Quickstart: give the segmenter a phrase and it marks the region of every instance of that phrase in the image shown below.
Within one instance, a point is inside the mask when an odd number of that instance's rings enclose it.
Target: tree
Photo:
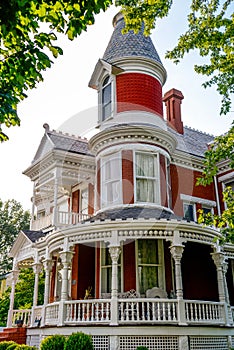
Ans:
[[[214,176],[218,173],[219,167],[219,163],[223,160],[228,159],[230,168],[234,170],[234,121],[232,126],[226,134],[222,136],[216,137],[214,141],[210,146],[210,148],[206,151],[205,156],[203,175],[202,177],[198,179],[197,183],[205,186],[213,181]],[[207,226],[214,226],[221,230],[222,236],[221,243],[228,242],[234,243],[234,192],[231,187],[226,187],[223,192],[223,200],[226,204],[226,209],[219,215],[215,215],[211,213],[205,214],[200,210],[199,223],[203,224]]]
[[[115,0],[86,0],[82,1],[74,0],[10,0],[0,4],[0,35],[1,41],[0,58],[0,123],[8,127],[15,125],[20,125],[20,120],[17,114],[17,104],[26,97],[26,91],[35,87],[38,82],[43,80],[42,71],[52,66],[52,56],[56,58],[63,53],[62,49],[56,45],[57,33],[62,33],[72,40],[78,36],[89,25],[94,23],[94,15],[106,10]],[[230,109],[230,95],[234,89],[234,78],[232,73],[234,62],[233,54],[234,34],[233,14],[229,15],[232,0],[223,0],[221,6],[219,0],[191,0],[191,12],[188,16],[188,31],[179,38],[178,45],[171,51],[167,53],[167,57],[177,62],[187,53],[192,50],[198,49],[201,56],[206,56],[210,63],[194,67],[197,72],[211,78],[203,86],[216,85],[218,91],[223,98],[220,112],[226,114]],[[145,33],[148,34],[155,27],[157,18],[167,16],[174,0],[116,0],[116,5],[122,6],[126,24],[126,31],[131,29],[138,31],[141,27],[143,21],[145,25]],[[0,129],[0,140],[4,141],[8,139],[6,134]]]
[[[14,307],[17,309],[27,309],[32,307],[33,296],[34,286],[34,274],[31,268],[21,269],[19,276],[18,282],[15,288],[15,294]],[[0,300],[0,326],[5,326],[7,319],[8,312],[9,308],[10,298],[10,287],[5,292]],[[43,272],[39,274],[38,297],[38,305],[43,305],[44,289],[44,274]]]
[[[30,215],[28,211],[24,211],[21,204],[15,200],[8,200],[3,203],[0,199],[0,234],[1,238],[0,245],[0,275],[5,273],[11,269],[12,261],[8,256],[8,253],[16,237],[21,230],[24,230],[29,228],[30,219]]]

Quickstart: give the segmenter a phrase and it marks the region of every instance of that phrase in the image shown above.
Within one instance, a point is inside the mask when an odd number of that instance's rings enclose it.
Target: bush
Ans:
[[[79,333],[73,333],[68,337],[64,347],[64,350],[94,350],[91,336],[83,333],[81,332],[77,332]]]
[[[15,348],[20,344],[15,343],[13,344],[8,346],[7,349],[8,350],[15,350]]]
[[[148,350],[148,348],[144,346],[138,346],[136,350]]]
[[[0,343],[0,350],[4,350],[8,349],[9,346],[14,345],[19,345],[13,341],[3,341],[1,342]]]
[[[42,340],[41,344],[40,345],[40,350],[63,350],[66,340],[65,336],[61,335],[57,334],[59,335],[55,335],[49,336]]]
[[[29,350],[37,350],[36,347],[32,346],[28,346],[28,345],[23,344],[21,345],[17,345],[17,347],[13,350],[22,350],[20,349]]]

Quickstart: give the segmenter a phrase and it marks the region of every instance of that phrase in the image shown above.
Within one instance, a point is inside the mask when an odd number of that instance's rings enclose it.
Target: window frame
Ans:
[[[161,205],[160,181],[159,164],[159,154],[156,152],[145,151],[139,150],[135,150],[134,155],[134,171],[133,169],[134,177],[134,203],[144,204],[146,203],[156,205]],[[154,202],[150,201],[142,201],[137,199],[137,179],[148,179],[154,181],[154,196],[155,200]],[[144,155],[149,155],[154,157],[154,165],[155,175],[154,177],[148,176],[141,176],[137,175],[137,169],[136,171],[137,163],[137,154]]]
[[[101,159],[101,170],[100,174],[101,178],[100,185],[100,200],[101,208],[103,208],[115,206],[123,203],[122,186],[122,162],[121,151],[119,151],[103,156]],[[109,164],[110,162],[110,173],[111,171],[111,162],[117,159],[118,161],[118,174],[119,175],[114,178],[110,177],[109,179],[106,179],[106,174],[105,174],[108,162]],[[118,195],[118,199],[116,200],[108,200],[107,195],[108,194],[107,187],[109,185],[113,184],[116,183],[119,188]]]
[[[183,218],[186,220],[192,221],[192,222],[196,222],[197,220],[196,207],[196,203],[192,202],[188,202],[184,201],[183,204]],[[193,220],[191,219],[186,219],[185,214],[186,210],[185,212],[185,206],[192,206],[193,218]]]
[[[101,120],[102,122],[106,120],[112,116],[113,97],[113,85],[112,80],[110,75],[106,75],[103,80],[101,87]],[[110,94],[109,92],[110,97],[106,103],[104,103],[104,94],[106,90],[107,92],[107,88],[110,88]],[[107,106],[110,106],[110,112],[107,116],[105,112]]]

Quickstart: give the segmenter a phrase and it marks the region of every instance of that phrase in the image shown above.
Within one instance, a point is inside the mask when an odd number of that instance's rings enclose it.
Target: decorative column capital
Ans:
[[[226,259],[225,255],[223,254],[225,253],[219,252],[215,252],[211,254],[212,256],[212,258],[217,268],[220,268],[224,266]]]
[[[20,271],[17,269],[18,270],[15,269],[11,271],[11,282],[15,284],[17,281],[19,274]]]
[[[63,268],[70,268],[71,266],[71,264],[73,256],[74,253],[72,251],[68,250],[64,251],[63,251],[59,253],[60,259],[61,257],[61,262],[63,266]]]
[[[53,260],[48,258],[46,258],[46,259],[42,261],[43,265],[45,270],[50,272],[52,269],[53,264]]]
[[[42,270],[43,265],[40,263],[34,263],[32,266],[34,274],[39,274]]]
[[[118,262],[119,256],[121,252],[121,250],[120,246],[110,246],[109,248],[109,252],[112,260],[112,264],[113,263],[117,264]]]
[[[174,245],[170,246],[170,251],[172,256],[176,263],[179,263],[181,261],[184,249],[184,246],[182,245]]]

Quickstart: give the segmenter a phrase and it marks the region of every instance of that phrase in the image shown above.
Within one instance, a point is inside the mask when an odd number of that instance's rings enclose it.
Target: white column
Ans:
[[[217,274],[218,289],[219,297],[219,301],[224,304],[224,317],[226,324],[226,325],[230,325],[230,320],[232,320],[232,316],[231,318],[229,314],[230,314],[228,306],[228,300],[226,280],[225,272],[226,266],[225,256],[223,252],[219,251],[216,252],[211,254],[213,259],[216,266]]]
[[[14,306],[15,287],[19,274],[19,270],[17,269],[13,269],[11,273],[11,287],[10,302],[8,314],[7,327],[8,328],[12,327],[12,322]]]
[[[73,255],[73,252],[70,251],[66,242],[67,241],[65,238],[65,250],[60,253],[62,264],[63,267],[61,272],[62,276],[61,293],[61,299],[59,303],[59,305],[58,326],[64,326],[64,322],[66,315],[66,308],[65,301],[67,301],[69,297],[69,293],[68,287],[69,283],[68,276],[69,269],[71,268],[71,263]]]
[[[111,257],[112,263],[112,274],[111,293],[111,325],[117,325],[118,323],[118,261],[121,250],[120,246],[110,246],[109,248],[109,252]]]
[[[175,277],[176,293],[178,308],[178,316],[179,320],[178,320],[180,325],[186,325],[185,308],[185,306],[183,298],[183,285],[182,280],[181,263],[181,259],[183,254],[184,248],[185,247],[181,244],[176,244],[178,245],[174,245],[170,246],[170,251],[173,258],[175,262]]]
[[[31,215],[30,228],[32,229],[34,219],[35,211],[35,182],[33,186],[33,190],[32,205],[32,211]]]
[[[31,318],[31,325],[32,327],[35,321],[35,307],[37,306],[38,296],[39,277],[39,275],[42,269],[42,264],[40,263],[34,263],[32,267],[33,267],[34,275],[35,273],[34,280],[34,285],[33,302]]]
[[[43,265],[45,270],[45,276],[44,293],[44,306],[46,306],[49,302],[50,284],[50,276],[52,268],[53,260],[48,257],[43,261]]]

